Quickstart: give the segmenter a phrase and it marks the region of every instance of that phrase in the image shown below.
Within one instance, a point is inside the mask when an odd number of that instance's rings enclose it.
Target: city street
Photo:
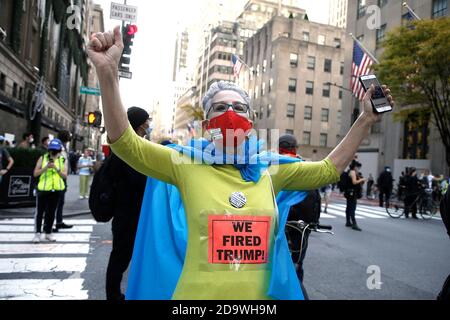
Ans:
[[[358,232],[345,227],[345,204],[340,198],[332,201],[327,214],[322,214],[320,223],[332,225],[335,235],[311,233],[305,268],[305,285],[312,300],[345,299],[435,299],[446,277],[450,271],[450,252],[448,248],[449,240],[440,218],[428,221],[418,220],[392,219],[380,208],[373,205],[358,205],[357,218],[363,231]],[[32,245],[32,218],[2,219],[0,225],[0,299],[81,299],[100,300],[105,299],[104,291],[105,273],[111,247],[110,223],[96,223],[89,214],[64,220],[76,226],[72,229],[56,234],[57,242]],[[372,272],[368,274],[366,269],[370,266],[378,266],[380,270],[380,289],[369,290],[366,283]]]

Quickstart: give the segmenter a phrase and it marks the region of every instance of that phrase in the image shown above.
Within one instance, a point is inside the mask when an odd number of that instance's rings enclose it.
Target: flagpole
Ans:
[[[377,58],[368,50],[365,47],[352,33],[349,33],[353,40],[357,42],[362,49],[366,52],[375,63],[379,64],[379,62]]]
[[[413,15],[415,19],[420,20],[422,20],[407,3],[408,2],[403,2],[403,4],[402,5]]]
[[[235,54],[235,57],[245,66],[251,71],[252,71],[252,68],[247,65],[239,56]]]

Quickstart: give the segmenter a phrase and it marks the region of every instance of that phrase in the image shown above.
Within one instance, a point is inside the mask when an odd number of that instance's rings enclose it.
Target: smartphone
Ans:
[[[392,106],[390,105],[388,101],[378,80],[375,75],[366,75],[358,77],[364,90],[366,91],[370,88],[372,84],[375,86],[375,92],[370,99],[375,113],[382,113],[389,112],[393,110]]]

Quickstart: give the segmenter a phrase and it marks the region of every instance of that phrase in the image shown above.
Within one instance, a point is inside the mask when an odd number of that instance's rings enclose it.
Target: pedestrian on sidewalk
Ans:
[[[373,174],[369,174],[368,180],[367,183],[366,197],[369,199],[372,199],[372,188],[374,184],[374,179],[372,175]]]
[[[134,170],[112,152],[109,172],[115,173],[113,179],[114,183],[115,203],[112,224],[113,243],[106,274],[106,294],[107,300],[124,300],[124,295],[121,291],[121,283],[123,274],[128,267],[132,257],[135,237],[137,229],[142,202],[147,179],[146,176]],[[133,129],[139,137],[145,137],[150,126],[149,114],[143,109],[136,107],[130,107],[127,112],[128,119]]]
[[[360,162],[354,160],[350,165],[349,175],[350,181],[348,188],[345,190],[344,195],[346,199],[346,227],[352,227],[352,229],[358,231],[362,231],[356,222],[355,213],[357,205],[357,199],[361,198],[362,194],[362,185],[367,180],[358,178],[359,174],[359,170],[362,166]]]
[[[65,202],[65,198],[67,191],[68,185],[66,177],[65,181],[65,189],[61,192],[60,197],[57,208],[56,215],[56,223],[53,232],[57,232],[61,229],[70,229],[74,226],[63,223],[63,210]],[[71,132],[64,130],[58,133],[58,139],[63,143],[63,149],[60,156],[64,157],[65,163],[68,168],[69,158],[66,147],[71,140]]]
[[[9,153],[4,147],[5,136],[0,135],[0,184],[1,184],[3,176],[7,174],[14,164],[14,160],[13,159]],[[3,165],[6,164],[4,168]]]
[[[33,243],[39,243],[41,239],[42,220],[45,212],[44,228],[45,239],[54,243],[55,239],[52,234],[52,229],[55,218],[55,213],[60,196],[65,188],[64,181],[67,177],[67,167],[61,153],[63,147],[61,141],[58,139],[53,139],[48,146],[48,153],[40,157],[36,164],[34,171],[34,177],[39,179],[37,189],[37,207],[35,219],[35,235],[33,239]]]
[[[89,195],[89,187],[90,179],[93,169],[94,164],[91,157],[90,156],[90,150],[86,149],[84,152],[83,156],[78,160],[78,164],[80,183],[80,194],[79,198],[82,199],[88,199]]]

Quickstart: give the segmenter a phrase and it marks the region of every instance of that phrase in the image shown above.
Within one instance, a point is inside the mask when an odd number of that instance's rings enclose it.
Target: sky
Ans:
[[[151,111],[155,101],[159,100],[164,104],[164,99],[170,97],[169,91],[173,66],[174,49],[176,33],[185,27],[198,21],[202,10],[200,6],[203,0],[168,0],[164,1],[128,0],[126,4],[138,6],[138,16],[137,25],[139,30],[135,37],[132,49],[130,70],[133,74],[133,80],[121,79],[120,83],[122,100],[125,107],[138,106]],[[299,6],[307,11],[308,16],[311,21],[328,23],[329,0],[297,0]],[[120,25],[120,21],[110,19],[110,0],[94,0],[94,3],[100,4],[104,10],[105,30],[112,30],[115,25]],[[237,6],[237,12],[247,0],[228,0],[224,3]],[[116,3],[124,3],[120,0],[115,0]]]

